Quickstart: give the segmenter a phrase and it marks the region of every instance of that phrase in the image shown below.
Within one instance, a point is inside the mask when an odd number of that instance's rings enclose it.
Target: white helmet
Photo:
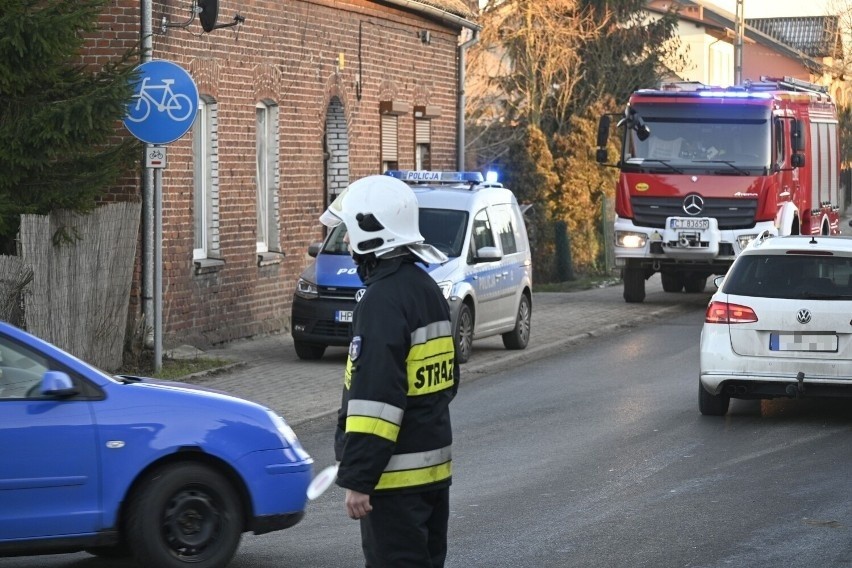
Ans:
[[[371,175],[353,182],[336,198],[319,219],[325,225],[332,228],[343,222],[348,230],[350,246],[358,254],[376,253],[377,257],[403,246],[408,246],[411,251],[427,263],[439,263],[447,261],[447,257],[429,245],[422,244],[424,239],[419,230],[419,205],[412,189],[402,181],[386,175]]]

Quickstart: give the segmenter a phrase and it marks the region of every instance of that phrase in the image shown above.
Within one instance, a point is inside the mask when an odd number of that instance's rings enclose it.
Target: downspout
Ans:
[[[146,347],[152,347],[154,339],[153,334],[154,330],[153,281],[153,252],[154,246],[153,237],[154,219],[153,176],[151,168],[143,168],[142,179],[142,279],[141,285],[142,301],[142,309],[144,320],[144,339]],[[152,60],[153,40],[153,30],[152,26],[153,14],[153,0],[141,0],[141,42],[142,48],[141,59],[143,63]]]
[[[457,118],[457,171],[465,171],[465,146],[466,142],[465,131],[465,118],[466,96],[465,84],[466,68],[466,50],[475,44],[479,41],[479,37],[480,27],[472,28],[472,38],[458,46],[458,95]]]

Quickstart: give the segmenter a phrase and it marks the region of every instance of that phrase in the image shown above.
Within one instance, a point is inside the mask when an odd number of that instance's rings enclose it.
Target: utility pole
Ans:
[[[744,33],[744,0],[736,0],[735,25],[734,58],[734,84],[738,85],[743,83],[743,57],[742,53]]]

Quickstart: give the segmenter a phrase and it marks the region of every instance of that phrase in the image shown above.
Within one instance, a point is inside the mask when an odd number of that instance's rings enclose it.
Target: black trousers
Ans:
[[[447,534],[449,514],[449,487],[417,493],[371,496],[372,511],[360,521],[363,550],[367,568],[443,568],[447,552]]]

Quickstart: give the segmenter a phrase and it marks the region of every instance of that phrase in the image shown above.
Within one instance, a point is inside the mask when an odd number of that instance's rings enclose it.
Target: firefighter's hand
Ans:
[[[346,489],[345,503],[348,515],[352,519],[359,519],[364,517],[371,512],[372,508],[369,495],[352,490]]]

